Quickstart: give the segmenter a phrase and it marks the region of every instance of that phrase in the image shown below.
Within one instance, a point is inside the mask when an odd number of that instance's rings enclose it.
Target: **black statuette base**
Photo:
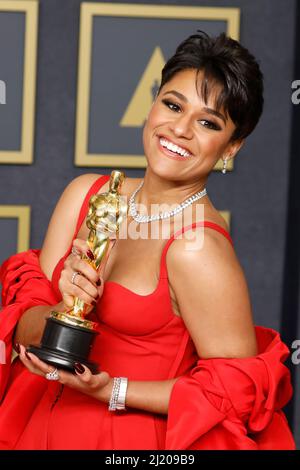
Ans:
[[[33,353],[43,361],[48,363],[56,367],[68,370],[74,372],[74,366],[77,361],[89,368],[94,375],[99,372],[98,364],[87,360],[93,343],[96,337],[99,333],[96,331],[71,325],[50,317],[47,322],[40,345],[31,345],[27,348],[28,352]]]

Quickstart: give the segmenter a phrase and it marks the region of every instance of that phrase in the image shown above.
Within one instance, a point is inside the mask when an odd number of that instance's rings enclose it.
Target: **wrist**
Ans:
[[[110,378],[108,382],[105,386],[103,386],[99,392],[98,399],[103,402],[105,403],[109,403],[111,396],[113,387],[114,379],[112,378]]]
[[[128,379],[125,377],[115,377],[113,380],[113,385],[108,407],[109,411],[125,411],[126,409],[126,395],[127,391]]]

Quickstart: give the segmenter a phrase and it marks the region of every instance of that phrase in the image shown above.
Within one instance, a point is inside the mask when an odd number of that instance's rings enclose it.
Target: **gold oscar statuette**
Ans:
[[[42,360],[55,366],[69,370],[74,370],[74,364],[78,362],[86,365],[96,374],[99,370],[98,365],[92,362],[88,358],[93,342],[98,332],[96,331],[97,323],[86,318],[93,308],[90,304],[85,304],[80,298],[75,298],[73,306],[70,310],[63,312],[52,311],[47,321],[41,342],[39,346],[29,345],[28,351],[34,353]],[[120,194],[121,187],[125,178],[125,173],[115,170],[110,175],[109,188],[107,192],[94,195],[90,198],[86,224],[89,229],[87,243],[94,256],[93,261],[85,255],[81,257],[97,271],[105,265],[111,247],[118,235],[120,226],[127,216],[127,202]]]

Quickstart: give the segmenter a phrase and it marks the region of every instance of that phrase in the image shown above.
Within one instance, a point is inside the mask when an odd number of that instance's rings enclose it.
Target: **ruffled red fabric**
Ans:
[[[0,271],[0,280],[2,284],[2,309],[0,313],[0,340],[4,342],[6,347],[6,363],[0,365],[0,402],[2,401],[5,390],[7,386],[11,367],[12,343],[15,328],[20,318],[25,311],[33,306],[44,305],[54,305],[59,301],[56,296],[51,283],[46,277],[40,268],[39,259],[39,250],[30,250],[12,256],[2,264]],[[36,377],[23,368],[22,375],[22,380],[32,383],[37,383]],[[41,381],[45,386],[45,380]],[[32,392],[34,396],[33,388]]]
[[[168,418],[160,418],[167,423],[167,432],[162,425],[158,442],[165,442],[165,449],[184,450],[204,449],[223,450],[257,450],[295,449],[295,443],[282,409],[292,396],[292,389],[289,369],[283,364],[289,354],[288,348],[281,340],[278,332],[262,327],[256,327],[256,332],[259,351],[257,356],[238,359],[217,358],[213,359],[200,359],[194,368],[191,362],[190,372],[186,373],[186,348],[181,348],[176,357],[176,362],[168,378],[181,376],[174,385],[170,399]],[[6,364],[0,366],[0,389],[2,398],[0,417],[0,449],[10,449],[14,448],[49,385],[44,378],[30,373],[19,361],[10,362],[14,329],[23,312],[32,306],[41,305],[54,305],[60,300],[52,284],[44,275],[39,264],[39,250],[31,250],[13,256],[2,265],[0,275],[3,286],[2,298],[4,307],[0,314],[0,339],[6,343]],[[131,417],[134,423],[134,412],[124,416],[124,422]],[[144,441],[142,434],[138,437],[141,449]],[[107,411],[108,419],[115,418]],[[127,448],[120,444],[118,448]]]
[[[228,359],[224,358],[200,359],[190,373],[178,379],[172,391],[169,409],[166,445],[166,449],[213,450],[295,450],[295,443],[282,409],[292,397],[292,389],[289,370],[283,363],[289,355],[289,351],[286,345],[281,341],[278,333],[274,330],[255,326],[258,345],[258,356],[237,359],[233,358]]]

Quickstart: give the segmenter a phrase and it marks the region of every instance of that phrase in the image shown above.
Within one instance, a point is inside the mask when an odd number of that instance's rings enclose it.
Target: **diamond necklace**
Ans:
[[[170,211],[162,212],[158,214],[147,216],[139,214],[136,207],[135,198],[136,195],[143,185],[144,181],[143,179],[142,181],[136,190],[132,194],[129,200],[129,215],[132,216],[135,221],[139,223],[147,223],[149,222],[168,218],[173,216],[180,212],[193,203],[207,194],[206,188],[196,193],[181,203],[174,209]]]

